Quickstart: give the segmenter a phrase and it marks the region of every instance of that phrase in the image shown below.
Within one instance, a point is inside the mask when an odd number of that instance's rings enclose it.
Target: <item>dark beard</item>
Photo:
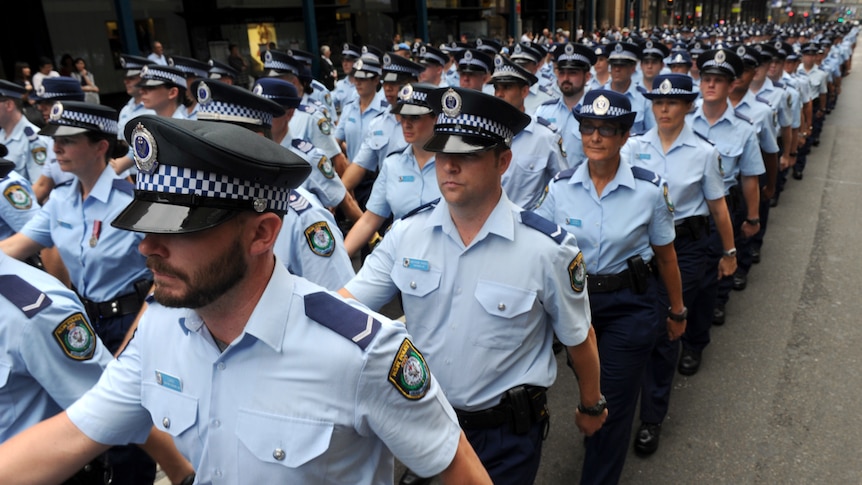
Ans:
[[[210,304],[234,287],[246,274],[248,270],[248,264],[242,256],[243,250],[239,238],[235,238],[233,244],[208,265],[195,271],[193,277],[180,273],[153,256],[148,257],[147,266],[152,270],[174,276],[187,284],[189,288],[186,294],[175,296],[161,292],[158,284],[155,285],[154,294],[156,301],[167,307],[196,309]]]

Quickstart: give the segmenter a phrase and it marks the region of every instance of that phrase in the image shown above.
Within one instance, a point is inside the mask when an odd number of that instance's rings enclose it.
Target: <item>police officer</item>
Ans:
[[[29,182],[14,171],[14,162],[0,157],[0,192],[4,196],[0,203],[0,242],[21,230],[40,208],[39,204]],[[1,148],[0,155],[6,155]]]
[[[184,72],[176,67],[153,64],[142,66],[140,74],[140,82],[136,85],[141,91],[141,101],[145,109],[152,110],[157,116],[169,117],[179,119],[186,119],[186,112],[183,104],[187,89],[187,84]]]
[[[444,74],[446,81],[450,87],[456,87],[460,86],[460,75],[458,69],[458,63],[457,54],[468,47],[468,43],[453,41],[450,43],[441,45],[440,49],[448,55],[450,59],[448,66]]]
[[[271,252],[288,204],[288,193],[310,171],[306,163],[275,143],[231,124],[142,116],[126,127],[139,169],[136,198],[112,224],[123,229],[148,232],[140,247],[157,275],[153,302],[143,317],[135,337],[99,383],[59,417],[36,430],[26,432],[0,447],[0,471],[32,481],[57,481],[112,443],[142,440],[152,425],[172,435],[179,449],[194,465],[199,483],[314,483],[324,479],[332,483],[386,483],[392,480],[394,456],[425,474],[443,473],[447,483],[491,483],[460,430],[438,382],[403,326],[345,301],[300,278],[288,274]],[[196,186],[194,199],[174,191],[179,187]],[[45,443],[75,443],[75,448],[36,446]],[[201,185],[205,180],[224,180],[218,187]],[[189,217],[173,217],[179,209]]]
[[[108,164],[110,158],[127,153],[125,144],[118,144],[116,129],[117,111],[106,106],[76,101],[57,101],[53,107],[50,121],[40,133],[53,137],[55,153],[62,169],[76,175],[72,181],[54,188],[48,202],[17,234],[1,242],[0,249],[18,259],[25,259],[48,247],[57,247],[74,289],[80,296],[94,330],[110,352],[117,351],[140,308],[152,281],[143,256],[135,250],[143,236],[135,233],[116,230],[109,223],[132,198],[133,186],[127,180],[120,178]],[[135,446],[115,448],[109,454],[110,460],[125,463],[115,470],[115,479],[120,483],[152,483],[155,476],[155,463]]]
[[[275,253],[290,272],[329,289],[337,290],[354,275],[353,266],[344,248],[343,239],[332,215],[321,200],[307,188],[299,187],[290,192],[290,209],[286,212],[283,225],[275,246]],[[245,127],[272,140],[271,128],[274,118],[285,116],[285,109],[272,98],[284,98],[277,85],[286,86],[297,105],[299,100],[294,86],[286,81],[272,78],[262,78],[257,81],[254,89],[250,91],[240,87],[202,80],[197,81],[192,85],[200,107],[198,119],[203,121],[228,122]],[[307,162],[313,168],[303,184],[309,183],[309,179],[314,178],[315,193],[325,193],[326,189],[320,189],[320,180],[328,180],[324,173],[335,174],[331,166],[323,170],[318,167],[326,158],[312,147],[304,148],[302,142],[289,145],[289,150]],[[342,185],[341,198],[346,195]],[[322,158],[315,161],[314,156]]]
[[[351,229],[344,240],[348,253],[352,255],[378,231],[388,218],[400,219],[411,210],[440,198],[440,192],[436,177],[434,152],[425,151],[424,146],[430,139],[434,131],[435,116],[427,100],[429,95],[438,86],[426,83],[408,83],[399,91],[397,103],[392,108],[392,114],[399,117],[403,136],[408,145],[399,152],[393,153],[386,158],[375,181],[363,215]]]
[[[493,85],[487,83],[494,68],[494,57],[490,57],[485,53],[472,48],[467,48],[455,54],[458,64],[459,79],[460,87],[484,92],[493,95]]]
[[[8,152],[6,158],[15,163],[15,171],[32,183],[38,180],[43,166],[48,158],[49,142],[47,138],[38,135],[39,128],[23,115],[23,97],[26,93],[26,89],[22,86],[9,81],[0,79],[0,143],[6,146]]]
[[[649,39],[642,44],[640,66],[642,77],[639,84],[647,91],[653,90],[653,80],[666,69],[665,60],[670,54],[670,49],[660,42]]]
[[[207,79],[209,76],[209,63],[192,58],[177,56],[171,56],[168,61],[169,64],[183,72],[186,82],[186,94],[182,102],[185,107],[185,117],[188,119],[196,119],[198,108],[192,85],[196,81],[200,79]]]
[[[314,101],[317,105],[322,107],[324,112],[331,121],[336,119],[336,115],[335,106],[331,92],[323,83],[313,78],[311,70],[313,63],[313,54],[309,52],[297,49],[289,49],[286,54],[293,57],[300,62],[300,70],[299,77],[303,87],[303,92],[305,96]]]
[[[621,159],[620,153],[636,116],[625,95],[608,90],[599,89],[588,92],[579,110],[575,112],[583,138],[587,160],[576,168],[560,172],[549,185],[547,193],[536,213],[572,233],[583,248],[582,263],[589,293],[592,323],[595,330],[601,365],[602,393],[613,411],[600,431],[587,439],[581,483],[615,483],[619,481],[628,447],[641,377],[657,335],[661,333],[675,340],[684,332],[687,311],[683,302],[679,272],[673,245],[674,238],[672,206],[666,183],[658,174],[640,167],[634,167]],[[664,309],[657,306],[658,288],[653,267],[657,268],[668,294],[670,305]]]
[[[691,55],[686,48],[678,48],[676,49],[672,49],[666,63],[672,73],[677,73],[686,75],[691,77],[690,72],[693,63]],[[698,92],[697,87],[693,84],[693,89]]]
[[[562,144],[562,154],[565,158],[566,168],[572,168],[581,162],[584,157],[580,133],[578,129],[578,122],[574,115],[573,110],[579,107],[584,94],[586,85],[591,80],[590,71],[591,67],[596,61],[597,57],[592,49],[582,44],[565,43],[557,45],[552,52],[555,66],[555,76],[561,96],[557,99],[545,102],[536,111],[536,116],[547,120],[556,126],[561,136]]]
[[[635,136],[645,133],[656,124],[648,101],[643,95],[644,88],[634,81],[633,76],[637,68],[637,64],[643,54],[640,46],[629,42],[616,42],[608,46],[608,62],[610,66],[610,79],[603,89],[609,89],[625,95],[629,100],[632,107],[632,111],[638,113],[631,130],[631,135]]]
[[[549,180],[566,165],[563,155],[562,141],[556,126],[546,119],[530,115],[531,123],[515,134],[511,144],[512,161],[502,178],[502,185],[507,196],[513,203],[526,209],[532,209],[537,205]],[[494,85],[496,97],[503,99],[521,112],[525,112],[525,100],[529,91],[529,87],[537,82],[537,78],[526,70],[503,56],[499,54],[495,59],[495,69],[490,81]]]
[[[215,59],[209,59],[208,62],[209,67],[208,72],[208,78],[226,83],[226,84],[237,85],[240,73],[230,65]],[[245,88],[248,86],[239,85]]]
[[[591,46],[596,57],[596,59],[590,71],[591,75],[586,87],[584,91],[603,88],[610,80],[610,68],[608,59],[609,55],[609,44],[599,43]]]
[[[548,53],[543,46],[530,42],[522,42],[515,45],[509,57],[512,61],[525,69],[537,78],[537,82],[530,86],[528,95],[524,101],[525,113],[532,115],[536,113],[537,109],[544,103],[555,99],[560,96],[548,85],[542,84],[542,79],[541,75],[538,71]]]
[[[449,85],[443,76],[444,68],[448,63],[448,55],[439,49],[431,45],[425,44],[420,47],[419,55],[416,61],[424,67],[423,71],[420,73],[418,81],[422,83],[432,84],[438,87],[448,87]]]
[[[818,50],[816,44],[809,42],[801,45],[802,63],[797,69],[797,74],[808,80],[812,102],[811,112],[812,112],[811,124],[805,144],[801,150],[805,155],[798,157],[792,173],[793,179],[802,180],[808,153],[811,147],[819,145],[819,137],[825,115],[828,89],[827,75],[816,63],[816,57]]]
[[[443,200],[419,208],[395,223],[342,293],[378,309],[400,291],[408,329],[435,370],[437,381],[456,410],[461,425],[496,485],[533,483],[539,465],[543,438],[548,422],[544,391],[555,381],[554,334],[567,346],[579,379],[581,405],[575,414],[578,428],[589,436],[599,429],[607,414],[599,388],[599,368],[593,332],[590,326],[581,255],[572,236],[554,224],[511,203],[503,191],[500,181],[511,160],[510,144],[515,134],[531,122],[528,116],[506,102],[471,89],[445,88],[433,92],[428,99],[437,116],[434,135],[424,148],[437,153],[435,165]],[[430,475],[407,464],[419,477]]]
[[[353,64],[360,56],[361,47],[350,43],[344,43],[341,54],[341,61],[342,71],[345,76],[336,82],[334,91],[332,92],[334,105],[337,113],[336,122],[340,117],[341,111],[346,104],[351,101],[356,94],[351,75]]]

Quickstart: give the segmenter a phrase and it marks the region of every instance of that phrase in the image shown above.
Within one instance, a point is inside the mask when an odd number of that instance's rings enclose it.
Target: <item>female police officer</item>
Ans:
[[[621,152],[622,158],[633,165],[653,171],[665,179],[674,204],[673,216],[676,234],[674,243],[682,284],[683,300],[687,308],[693,306],[708,264],[716,262],[708,257],[708,215],[712,215],[715,227],[727,252],[734,244],[733,232],[725,199],[718,151],[711,143],[696,133],[686,121],[686,116],[698,95],[689,76],[684,74],[657,75],[653,83],[654,89],[643,94],[650,99],[657,126],[642,136],[630,139]],[[651,418],[662,405],[653,404],[669,394],[679,352],[679,343],[664,333],[659,333],[642,383],[641,415],[644,419],[635,444],[635,451],[641,454],[650,454],[658,444],[659,418]],[[736,265],[736,258],[724,257],[718,261],[718,273],[720,277],[733,275]],[[659,308],[667,308],[669,303],[666,287],[659,285]]]
[[[599,88],[586,94],[580,110],[573,113],[579,122],[587,161],[576,168],[560,172],[549,185],[546,196],[536,212],[574,234],[583,252],[593,325],[597,337],[601,368],[601,388],[611,412],[603,428],[588,439],[581,483],[617,483],[626,455],[642,372],[647,362],[658,331],[666,331],[671,339],[678,338],[684,330],[686,311],[683,304],[679,271],[673,246],[674,233],[671,203],[665,182],[653,172],[621,161],[620,150],[627,141],[635,116],[625,95]],[[657,286],[652,268],[657,262],[657,268],[669,293],[671,305],[666,329],[661,324],[664,314],[657,305]],[[578,271],[576,266],[570,266],[570,271]],[[583,280],[583,274],[573,280]]]
[[[401,151],[392,154],[385,159],[375,181],[363,215],[352,228],[345,238],[345,246],[349,254],[353,254],[372,237],[390,215],[399,219],[413,209],[430,202],[440,197],[440,191],[437,183],[434,153],[424,150],[424,145],[434,134],[435,115],[427,101],[428,94],[438,87],[427,83],[404,85],[399,91],[397,104],[392,108],[392,113],[399,116],[401,123],[400,128],[406,142],[410,144]]]
[[[113,228],[109,224],[132,199],[133,187],[129,181],[119,177],[107,163],[111,158],[124,156],[129,148],[117,139],[117,111],[106,106],[76,101],[62,101],[54,104],[48,123],[39,133],[53,137],[55,154],[61,170],[75,175],[75,179],[55,187],[49,200],[19,233],[0,243],[0,249],[19,259],[25,259],[45,247],[56,246],[97,334],[111,353],[115,353],[141,306],[145,295],[152,282],[144,258],[136,249],[143,235]],[[156,465],[138,449],[132,446],[112,450],[112,460],[119,459],[127,463],[129,458],[116,458],[120,454],[131,453],[142,469],[128,471],[129,477],[123,476],[122,467],[113,466],[115,483],[153,483]]]

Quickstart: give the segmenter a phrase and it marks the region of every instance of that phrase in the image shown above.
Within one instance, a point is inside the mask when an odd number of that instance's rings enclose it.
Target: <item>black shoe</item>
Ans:
[[[427,485],[431,483],[434,477],[429,478],[425,478],[417,476],[411,469],[407,469],[401,477],[399,481],[399,485]]]
[[[820,145],[820,140],[818,139],[814,139],[816,140],[812,141],[812,146],[817,147]]]
[[[747,285],[747,275],[742,273],[736,272],[733,277],[733,290],[737,291],[741,291],[745,289]]]
[[[771,198],[769,204],[771,209],[772,208],[777,207],[778,203],[778,196],[774,196],[776,197]]]
[[[637,433],[634,445],[634,451],[640,456],[648,456],[653,454],[658,448],[661,429],[661,424],[656,424],[642,423]]]
[[[713,317],[712,324],[718,326],[722,326],[725,322],[725,304],[718,304],[713,311]]]
[[[792,174],[793,178],[797,180],[801,180],[803,179],[803,175],[802,171],[797,171],[799,170],[794,169]]]
[[[761,254],[759,249],[750,248],[750,254],[752,259],[752,263],[755,264],[759,264],[761,260]]]
[[[684,348],[682,351],[681,357],[678,364],[678,370],[681,375],[690,376],[695,374],[698,372],[701,362],[701,352]]]

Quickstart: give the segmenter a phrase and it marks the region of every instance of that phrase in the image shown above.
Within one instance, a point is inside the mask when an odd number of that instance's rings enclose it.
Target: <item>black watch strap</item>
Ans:
[[[584,414],[591,416],[600,416],[604,412],[606,408],[607,402],[604,396],[600,395],[599,401],[593,406],[587,407],[582,404],[578,404],[578,411]]]

